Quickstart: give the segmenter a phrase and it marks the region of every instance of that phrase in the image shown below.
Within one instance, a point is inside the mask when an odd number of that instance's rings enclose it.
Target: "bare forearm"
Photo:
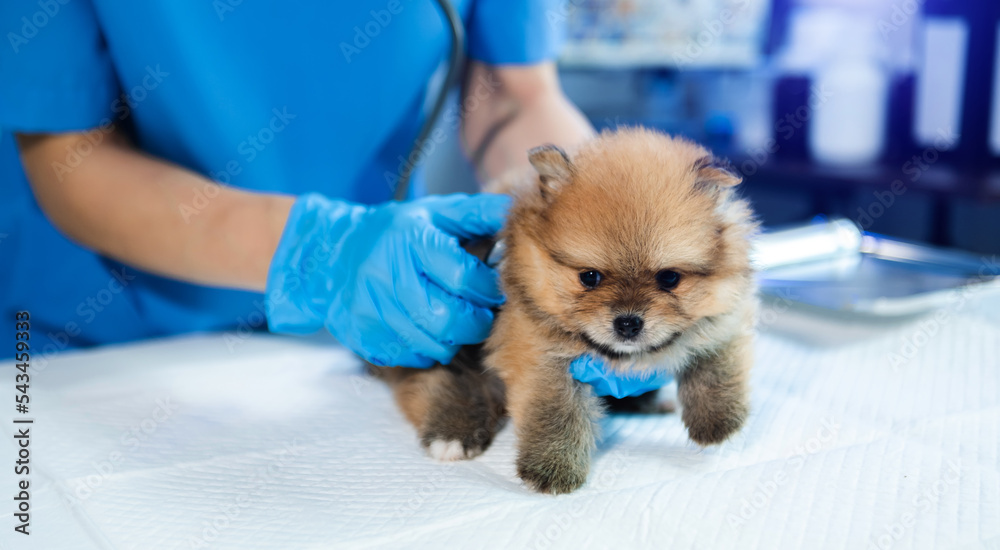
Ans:
[[[466,93],[487,98],[481,101],[481,107],[468,113],[463,126],[466,150],[477,162],[477,170],[482,178],[496,178],[511,169],[528,166],[527,150],[547,142],[569,149],[594,136],[594,129],[586,119],[564,95],[559,86],[555,66],[551,63],[529,67],[493,68],[474,62]],[[494,83],[488,94],[483,93],[484,83]]]
[[[67,149],[83,139],[82,134],[41,135],[19,136],[22,160],[38,202],[51,221],[71,239],[106,256],[154,273],[199,284],[261,291],[265,287],[268,267],[294,199],[287,196],[253,193],[221,186],[193,172],[141,153],[112,133],[75,168],[68,172],[57,170],[54,163],[64,163]]]

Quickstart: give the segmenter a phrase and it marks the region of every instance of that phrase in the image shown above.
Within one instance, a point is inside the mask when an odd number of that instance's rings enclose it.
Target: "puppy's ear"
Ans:
[[[539,174],[541,185],[540,190],[544,199],[548,199],[557,191],[571,180],[574,170],[572,162],[566,153],[557,146],[549,144],[534,148],[529,151],[529,161]]]
[[[694,169],[697,175],[697,185],[704,186],[714,186],[718,188],[729,188],[741,183],[742,177],[728,160],[718,158],[710,156],[706,156],[695,162]]]

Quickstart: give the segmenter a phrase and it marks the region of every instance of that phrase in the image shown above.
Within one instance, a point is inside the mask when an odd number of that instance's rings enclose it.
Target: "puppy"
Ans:
[[[516,198],[501,236],[507,248],[498,269],[507,300],[484,347],[466,347],[453,364],[423,371],[412,369],[379,369],[394,385],[397,401],[421,433],[422,444],[435,456],[446,459],[468,458],[483,452],[509,413],[518,437],[517,473],[530,488],[547,493],[569,493],[582,485],[587,477],[602,405],[590,386],[575,381],[568,372],[570,362],[584,353],[606,360],[609,370],[636,375],[662,368],[676,375],[683,419],[691,439],[700,445],[719,444],[740,429],[749,413],[748,374],[751,365],[756,293],[748,244],[757,227],[748,204],[732,192],[740,177],[698,145],[642,128],[605,132],[570,156],[553,145],[529,151],[533,174],[498,180],[490,190],[510,193]]]

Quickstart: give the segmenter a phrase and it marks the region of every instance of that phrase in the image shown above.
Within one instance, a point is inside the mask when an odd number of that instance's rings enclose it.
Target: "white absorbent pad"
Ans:
[[[679,416],[612,416],[603,421],[603,436],[587,485],[573,494],[556,497],[531,493],[515,478],[515,437],[509,424],[483,457],[446,465],[426,457],[383,384],[362,374],[358,360],[332,343],[264,335],[225,334],[193,336],[65,354],[37,364],[31,380],[31,536],[14,533],[14,500],[13,364],[0,366],[4,413],[0,421],[0,548],[43,549],[465,548],[799,548],[822,549],[996,548],[1000,542],[1000,326],[979,316],[954,312],[933,326],[921,318],[853,342],[819,345],[766,330],[760,337],[753,374],[753,413],[744,431],[724,445],[704,450],[689,442]]]

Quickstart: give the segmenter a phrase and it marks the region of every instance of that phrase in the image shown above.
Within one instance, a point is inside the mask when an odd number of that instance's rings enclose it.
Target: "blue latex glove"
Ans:
[[[611,396],[617,398],[638,395],[660,388],[672,381],[672,374],[657,372],[644,376],[627,377],[607,371],[602,361],[589,355],[584,355],[574,360],[570,365],[570,373],[576,380],[592,385],[599,396]]]
[[[484,341],[494,320],[490,309],[502,303],[496,272],[462,249],[458,240],[489,236],[500,230],[509,206],[509,197],[488,194],[436,196],[405,203],[393,202],[371,207],[331,200],[315,193],[301,196],[294,204],[269,270],[267,285],[268,325],[273,332],[312,333],[324,326],[344,345],[375,365],[430,367],[436,362],[447,363],[462,345]]]

